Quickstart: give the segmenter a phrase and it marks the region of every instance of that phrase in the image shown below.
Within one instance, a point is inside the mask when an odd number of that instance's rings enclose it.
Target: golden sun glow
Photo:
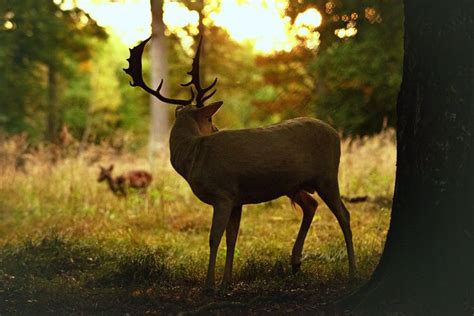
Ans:
[[[207,24],[211,23],[224,29],[228,32],[231,38],[238,42],[251,42],[256,52],[263,53],[271,53],[275,51],[289,51],[298,43],[298,39],[303,40],[309,48],[316,48],[319,43],[319,34],[315,29],[321,24],[322,16],[316,9],[310,9],[298,15],[292,25],[290,18],[285,16],[288,0],[250,0],[246,1],[238,0],[221,1],[219,6],[208,5],[205,9],[208,13],[208,18],[203,21]],[[149,0],[130,0],[117,2],[86,0],[76,0],[76,4],[91,15],[100,25],[106,27],[128,45],[132,45],[146,37],[150,32],[151,15],[149,5]],[[189,48],[192,44],[192,39],[184,28],[188,27],[193,34],[197,34],[198,16],[197,11],[190,11],[182,3],[165,0],[164,9],[164,21],[169,31],[180,37],[185,48]],[[68,6],[67,2],[64,6]]]
[[[222,27],[227,30],[232,38],[239,42],[248,41],[252,41],[256,50],[262,52],[270,52],[274,50],[290,50],[293,44],[289,38],[290,24],[290,19],[283,16],[287,5],[281,1],[267,1],[265,7],[258,1],[251,1],[244,3],[240,3],[232,1],[224,1],[219,11],[210,13],[210,17],[216,25]]]

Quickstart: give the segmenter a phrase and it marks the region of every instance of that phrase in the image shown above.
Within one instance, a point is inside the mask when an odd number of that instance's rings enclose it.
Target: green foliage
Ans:
[[[352,22],[357,28],[358,33],[354,37],[327,43],[310,66],[316,78],[316,89],[313,101],[316,114],[339,128],[346,134],[356,135],[376,133],[386,126],[394,126],[396,117],[395,109],[396,99],[401,81],[402,63],[402,5],[399,0],[376,3],[364,2],[361,7],[354,7],[354,3],[344,6],[345,2],[340,3],[328,17],[341,16],[349,16],[355,12],[359,18],[355,20],[349,20],[344,28]]]
[[[323,24],[315,30],[321,34],[321,44],[317,50],[308,50],[302,43],[290,52],[283,52],[262,56],[257,56],[249,45],[234,43],[225,30],[207,23],[201,64],[203,81],[209,84],[215,76],[219,78],[215,100],[223,100],[225,105],[216,118],[218,126],[228,128],[255,127],[302,115],[313,115],[328,121],[346,134],[369,134],[379,131],[384,125],[393,126],[395,119],[395,101],[401,77],[402,39],[402,9],[400,0],[365,0],[311,1],[289,1],[288,14],[293,18],[308,8],[315,6],[323,14]],[[58,130],[64,123],[77,140],[99,142],[105,139],[134,139],[136,149],[147,142],[149,120],[148,95],[139,89],[131,89],[128,84],[129,78],[123,73],[129,49],[112,35],[104,42],[105,33],[87,14],[77,9],[62,11],[60,1],[48,1],[44,3],[29,1],[0,2],[0,71],[2,75],[0,79],[0,129],[12,133],[26,132],[32,138],[40,139],[52,129]],[[196,28],[186,27],[175,33],[167,32],[170,93],[172,97],[185,98],[189,92],[179,85],[188,79],[185,73],[190,69],[193,52],[184,49],[180,41],[183,36],[195,36]],[[357,27],[357,35],[342,40],[334,34],[335,30]],[[144,53],[144,78],[148,78],[149,54]],[[191,9],[201,9],[202,2],[184,1]],[[51,72],[57,76],[48,78]],[[205,6],[205,15],[210,6]],[[168,115],[173,116],[172,107]]]
[[[1,106],[0,127],[9,132],[28,130],[34,135],[40,135],[44,129],[44,123],[38,120],[42,114],[52,111],[59,111],[49,104],[56,93],[63,88],[62,84],[52,87],[47,75],[52,72],[60,74],[62,78],[60,82],[66,80],[70,64],[87,60],[90,55],[90,41],[91,37],[104,38],[105,34],[87,14],[78,9],[64,11],[60,9],[60,5],[52,1],[42,1],[26,0],[24,1],[0,1],[0,64],[0,96],[2,100]]]
[[[314,70],[319,76],[317,85],[319,89],[315,95],[314,101],[315,111],[322,119],[330,122],[341,129],[347,134],[362,134],[379,132],[386,125],[393,126],[395,122],[395,103],[401,79],[400,59],[397,60],[397,56],[390,56],[380,44],[380,42],[369,40],[364,41],[351,40],[335,43],[316,59],[312,66]],[[381,69],[386,69],[382,73]]]
[[[65,90],[64,106],[65,116],[64,122],[70,129],[73,135],[79,138],[85,138],[90,141],[97,141],[109,137],[114,134],[122,134],[126,131],[132,131],[139,135],[141,131],[146,130],[147,117],[147,99],[136,91],[130,88],[126,77],[122,70],[125,65],[125,57],[128,53],[128,48],[115,37],[110,36],[107,41],[94,42],[92,55],[90,60],[78,65],[72,75],[68,86]]]
[[[96,51],[97,56],[93,61],[93,65],[91,68],[91,80],[90,80],[92,91],[90,98],[89,116],[95,120],[91,124],[93,129],[101,134],[101,128],[114,127],[118,119],[117,114],[117,110],[121,103],[121,96],[119,93],[119,81],[115,71],[121,64],[119,60],[110,58],[110,56],[114,56],[117,51],[112,45],[105,45]],[[106,132],[102,132],[110,135],[110,131]]]
[[[224,101],[225,110],[220,111],[218,116],[217,123],[228,128],[241,128],[251,125],[255,119],[252,115],[254,110],[252,106],[252,102],[258,89],[262,85],[261,74],[255,63],[256,56],[252,52],[251,47],[235,43],[224,30],[216,27],[210,27],[208,38],[212,38],[212,42],[208,45],[207,52],[208,56],[207,61],[206,75],[210,83],[214,77],[218,77],[217,92],[212,100],[220,100]]]
[[[257,65],[262,68],[264,84],[257,92],[257,97],[253,102],[260,111],[259,119],[266,121],[264,117],[271,117],[279,114],[275,118],[270,120],[269,123],[276,123],[280,120],[305,115],[311,115],[311,107],[307,105],[312,98],[314,82],[308,67],[308,63],[314,58],[314,53],[304,47],[296,47],[290,52],[278,52],[268,56],[259,56],[257,59]]]
[[[201,55],[200,68],[203,85],[209,85],[217,76],[218,82],[216,86],[217,92],[207,103],[217,100],[224,100],[224,107],[216,117],[217,125],[229,128],[242,128],[256,123],[257,119],[253,116],[255,108],[251,105],[258,90],[262,86],[261,73],[255,62],[256,57],[250,46],[238,44],[232,40],[226,31],[220,28],[211,25],[206,28]],[[185,53],[179,39],[176,35],[172,34],[168,37],[169,49],[169,75],[171,94],[183,98],[187,98],[190,91],[179,85],[190,79],[186,74],[191,68],[194,51]],[[188,35],[192,35],[188,29]]]
[[[314,112],[315,116],[327,121],[347,135],[363,135],[379,132],[383,127],[395,125],[395,103],[401,80],[403,39],[403,16],[402,1],[398,0],[377,1],[373,0],[306,0],[302,1],[290,1],[287,14],[294,19],[300,13],[311,7],[316,7],[322,15],[322,24],[316,30],[320,35],[321,42],[316,51],[311,52],[301,44],[290,52],[261,57],[266,85],[274,86],[275,94],[266,96],[263,103],[257,100],[256,105],[266,110],[267,114],[279,112],[283,118]],[[340,38],[336,35],[341,31],[351,30],[353,35]]]

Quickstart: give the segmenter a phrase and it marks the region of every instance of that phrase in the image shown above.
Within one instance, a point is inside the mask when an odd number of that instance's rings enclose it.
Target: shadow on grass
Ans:
[[[255,255],[244,261],[240,269],[235,271],[235,282],[232,288],[222,289],[210,294],[200,290],[204,275],[205,265],[190,260],[186,262],[175,262],[172,249],[153,249],[146,247],[133,248],[121,245],[108,246],[70,240],[54,234],[41,239],[25,241],[18,245],[6,245],[0,249],[0,314],[34,314],[43,313],[76,314],[80,313],[125,314],[164,314],[195,313],[201,314],[224,313],[308,313],[314,314],[327,313],[329,303],[353,289],[340,271],[332,274],[326,270],[321,277],[311,264],[294,276],[287,260],[262,257]]]

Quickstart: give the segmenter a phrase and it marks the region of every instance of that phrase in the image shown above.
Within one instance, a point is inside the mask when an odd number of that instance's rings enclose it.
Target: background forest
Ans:
[[[0,0],[0,314],[92,314],[176,314],[182,312],[210,313],[225,309],[249,313],[324,313],[330,302],[368,280],[382,253],[389,222],[395,172],[395,107],[402,74],[403,13],[401,0],[223,0],[219,1],[97,0]],[[187,98],[188,91],[178,84],[187,82],[198,33],[205,34],[201,56],[202,79],[207,84],[218,77],[216,99],[225,103],[214,119],[220,129],[255,127],[299,116],[317,117],[337,128],[343,138],[339,181],[350,215],[358,267],[358,278],[351,284],[347,278],[347,260],[343,236],[333,215],[321,200],[306,242],[301,273],[292,275],[288,258],[301,221],[301,213],[284,198],[245,208],[235,255],[235,287],[209,295],[201,292],[207,262],[211,207],[200,202],[169,164],[168,150],[150,151],[151,127],[156,126],[150,98],[142,90],[129,87],[130,77],[124,73],[130,48],[150,35],[152,22],[163,26],[160,54],[153,54],[155,40],[148,44],[144,56],[144,77],[151,87],[154,67],[159,67],[158,78],[164,78],[170,98]],[[146,194],[131,194],[126,198],[116,198],[104,183],[97,183],[98,167],[113,164],[115,174],[138,168],[150,171],[154,179]],[[218,279],[222,272],[225,248],[222,242],[218,255]],[[174,121],[174,108],[166,104],[164,113],[169,123]],[[353,197],[359,197],[359,203],[351,203]]]
[[[206,42],[203,65],[205,78],[219,77],[218,92],[215,98],[224,100],[226,109],[217,117],[218,125],[227,128],[239,128],[277,122],[283,119],[305,115],[317,117],[329,122],[346,135],[363,135],[377,133],[385,127],[394,125],[396,96],[401,78],[402,40],[402,6],[400,1],[299,1],[281,2],[286,8],[279,13],[285,15],[292,42],[290,47],[271,47],[262,52],[251,40],[234,41],[229,30],[213,21],[212,12],[220,10],[215,1],[202,7]],[[127,137],[145,143],[149,121],[148,98],[144,93],[129,88],[129,79],[122,70],[126,65],[127,49],[135,44],[126,43],[110,30],[99,26],[88,13],[76,7],[65,6],[66,1],[4,1],[0,1],[0,129],[7,135],[25,132],[32,141],[54,140],[62,126],[67,126],[73,137],[86,142],[99,142],[105,139]],[[179,84],[187,80],[185,72],[189,70],[193,53],[193,39],[197,34],[197,25],[186,21],[179,26],[170,22],[166,35],[170,87],[172,96],[180,93]],[[311,21],[311,14],[306,14],[307,19],[299,19],[311,8],[316,8],[322,16],[322,22]],[[200,7],[195,1],[175,1],[192,10]],[[125,1],[94,1],[122,5]],[[147,38],[151,31],[143,30],[141,39]]]

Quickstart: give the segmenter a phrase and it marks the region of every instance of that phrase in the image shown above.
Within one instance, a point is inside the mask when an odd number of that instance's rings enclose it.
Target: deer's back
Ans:
[[[141,170],[133,170],[135,171],[130,171],[124,176],[125,180],[130,187],[138,188],[142,188],[146,187],[150,184],[152,180],[152,176],[149,172]]]
[[[311,186],[316,178],[332,177],[337,176],[340,151],[339,137],[336,131],[326,123],[315,119],[305,118],[299,118],[262,128],[225,131],[220,132],[204,137],[189,180],[191,186],[198,196],[202,189],[201,195],[211,194],[216,191],[229,191],[231,195],[236,194],[250,203],[254,203],[269,200],[306,186]]]

